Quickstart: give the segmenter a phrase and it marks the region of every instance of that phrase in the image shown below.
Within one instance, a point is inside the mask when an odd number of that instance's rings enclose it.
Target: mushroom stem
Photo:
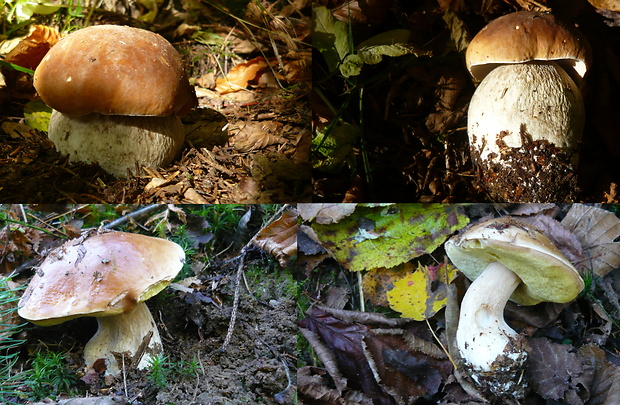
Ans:
[[[91,340],[87,343],[84,349],[84,357],[87,367],[92,367],[98,359],[105,359],[107,374],[114,375],[120,374],[122,364],[115,358],[115,354],[122,354],[126,357],[125,365],[126,369],[133,363],[137,363],[137,369],[145,369],[152,355],[162,351],[162,343],[154,319],[145,303],[141,302],[130,312],[112,316],[98,317],[98,330]],[[140,349],[144,342],[149,339],[146,349],[139,354]],[[136,355],[141,356],[141,359],[135,359]]]
[[[459,324],[456,336],[458,348],[462,356],[473,369],[485,372],[491,371],[493,363],[503,355],[507,355],[506,351],[518,337],[517,333],[505,323],[503,314],[506,303],[521,281],[515,273],[500,263],[492,262],[470,286],[463,298],[461,305]]]

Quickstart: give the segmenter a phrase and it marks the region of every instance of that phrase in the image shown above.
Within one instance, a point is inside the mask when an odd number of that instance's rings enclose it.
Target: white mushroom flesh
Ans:
[[[121,116],[94,114],[79,116],[69,116],[54,110],[50,119],[48,136],[60,153],[68,155],[71,162],[96,163],[107,172],[118,177],[126,177],[128,168],[134,173],[143,166],[156,168],[168,165],[178,156],[182,148],[185,135],[183,126],[178,117],[173,115],[166,117],[134,116]]]
[[[503,314],[506,303],[516,288],[521,282],[520,278],[512,271],[500,263],[494,262],[489,264],[482,274],[470,285],[462,301],[459,324],[456,336],[459,351],[468,364],[476,370],[487,372],[492,370],[492,365],[500,356],[504,355],[516,361],[523,353],[512,353],[508,350],[511,342],[517,339],[518,334],[506,324]]]
[[[482,160],[490,159],[504,164],[502,157],[505,147],[518,148],[522,146],[523,135],[527,134],[533,141],[544,140],[565,151],[576,149],[582,135],[585,115],[582,97],[578,87],[568,75],[555,62],[535,62],[522,64],[508,64],[496,68],[480,83],[471,100],[468,116],[468,133],[471,147],[477,150]]]
[[[137,305],[135,309],[128,313],[123,313],[118,315],[98,317],[98,329],[96,333],[86,345],[84,349],[84,357],[87,367],[92,367],[98,359],[104,359],[107,374],[114,375],[119,375],[123,367],[123,357],[126,372],[134,362],[138,369],[146,369],[152,356],[163,351],[161,339],[155,322],[146,304],[142,302]]]

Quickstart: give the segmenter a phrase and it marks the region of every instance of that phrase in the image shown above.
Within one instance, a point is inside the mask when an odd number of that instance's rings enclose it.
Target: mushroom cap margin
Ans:
[[[549,239],[530,225],[511,217],[501,217],[477,224],[449,240],[445,244],[446,253],[457,268],[473,281],[482,273],[490,262],[497,261],[513,271],[521,278],[522,282],[511,296],[511,300],[520,305],[534,305],[544,301],[561,303],[565,303],[574,299],[584,287],[584,283],[578,271]]]

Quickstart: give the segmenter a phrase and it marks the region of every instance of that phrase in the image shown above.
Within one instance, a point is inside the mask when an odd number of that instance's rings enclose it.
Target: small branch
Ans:
[[[103,229],[113,229],[127,222],[131,219],[134,219],[159,210],[163,208],[163,209],[167,208],[165,204],[152,204],[142,208],[136,211],[130,213],[111,222],[107,224],[102,226]]]

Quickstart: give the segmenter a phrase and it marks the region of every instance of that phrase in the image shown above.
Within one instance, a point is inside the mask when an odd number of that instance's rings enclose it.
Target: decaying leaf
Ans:
[[[584,268],[591,269],[594,273],[602,277],[615,268],[620,267],[620,241],[617,240],[620,236],[620,220],[613,213],[594,206],[588,206],[581,204],[573,204],[570,209],[565,218],[561,221],[562,225],[574,233],[580,241],[583,248],[583,256],[582,261],[576,264]]]
[[[359,391],[373,400],[373,404],[402,404],[413,403],[416,399],[436,393],[451,371],[451,365],[442,351],[432,343],[424,340],[403,329],[398,328],[372,329],[366,324],[342,320],[314,306],[308,312],[306,317],[298,325],[311,337],[313,348],[316,343],[319,350],[329,363],[326,368],[331,371],[335,366],[335,384],[340,391],[349,390]],[[342,311],[347,317],[362,318],[359,316],[348,314],[356,311]],[[324,354],[327,349],[331,354]],[[316,337],[321,342],[315,342]],[[346,381],[346,387],[341,385]]]
[[[301,217],[305,221],[313,221],[319,224],[326,224],[337,223],[343,218],[351,214],[355,211],[356,204],[341,204],[325,203],[321,204],[315,203],[302,203],[297,205],[297,209]]]
[[[252,83],[261,87],[275,87],[275,79],[273,79],[273,73],[270,68],[270,61],[260,56],[245,62],[243,62],[236,65],[228,72],[225,78],[217,78],[215,91],[221,94],[225,94],[245,89]],[[274,83],[267,83],[271,81],[272,79]],[[279,78],[283,80],[284,77]]]
[[[375,305],[389,307],[387,292],[394,288],[394,283],[403,278],[404,275],[415,272],[415,268],[413,263],[407,262],[389,269],[385,268],[373,269],[364,274],[362,280],[362,285],[364,296],[367,300]]]
[[[530,375],[529,379],[533,390],[545,399],[558,400],[574,405],[583,404],[587,401],[589,394],[588,388],[593,380],[593,368],[585,367],[577,354],[571,352],[572,346],[553,343],[546,338],[527,339],[530,347],[529,356],[527,362]]]
[[[443,263],[437,266],[421,266],[416,270],[402,278],[394,283],[394,287],[391,291],[387,292],[388,300],[391,308],[401,313],[403,317],[410,318],[419,321],[427,319],[433,316],[446,305],[447,299],[447,285],[453,281],[458,271],[451,265]]]
[[[56,28],[40,25],[34,25],[31,29],[29,35],[22,39],[6,56],[5,61],[29,69],[34,70],[38,65],[50,48],[58,42],[60,38],[60,34]]]
[[[393,205],[372,207],[358,206],[354,213],[333,224],[312,224],[312,228],[323,245],[341,265],[352,271],[368,270],[383,267],[390,268],[436,250],[453,232],[467,225],[468,218],[461,213],[460,207],[452,205],[434,204],[425,205],[411,204],[395,204]]]
[[[298,215],[295,209],[289,209],[283,213],[281,217],[260,231],[252,240],[253,244],[276,257],[279,262],[282,266],[286,266],[291,259],[297,254],[297,236],[298,228],[297,219]]]
[[[578,350],[578,354],[583,360],[583,362],[594,370],[594,375],[590,390],[590,398],[587,405],[611,405],[620,403],[620,367],[606,360],[605,352],[600,348],[594,345],[587,345],[582,347]]]
[[[267,126],[260,122],[240,122],[231,125],[229,129],[230,137],[227,142],[239,152],[249,152],[257,149],[261,149],[273,144],[286,144],[289,140],[274,134],[281,132],[281,125],[278,129],[278,123],[274,122],[270,122]]]

